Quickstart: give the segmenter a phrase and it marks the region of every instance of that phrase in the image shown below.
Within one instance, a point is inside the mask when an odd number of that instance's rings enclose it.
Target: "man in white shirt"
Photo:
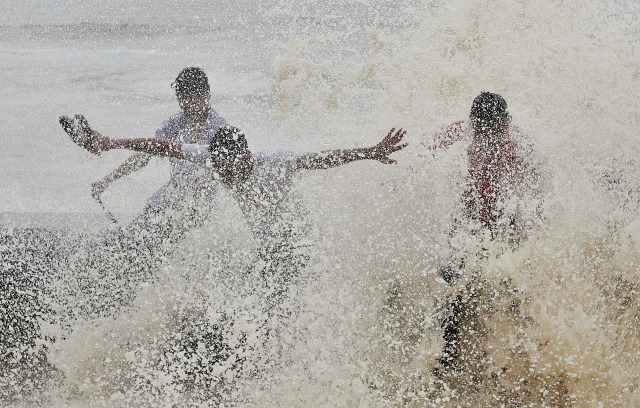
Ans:
[[[208,185],[218,180],[230,191],[238,203],[255,237],[260,242],[261,274],[268,292],[267,307],[271,308],[283,302],[289,282],[297,276],[308,260],[308,255],[300,251],[307,227],[305,222],[300,223],[296,213],[301,208],[297,199],[291,192],[293,176],[302,170],[327,169],[360,160],[376,160],[386,164],[396,163],[389,155],[404,148],[407,144],[400,144],[406,131],[392,129],[382,141],[371,147],[325,151],[320,153],[296,154],[289,152],[267,153],[250,151],[243,133],[236,128],[227,126],[220,129],[209,146],[171,142],[163,139],[112,139],[105,137],[85,126],[66,118],[68,125],[65,129],[73,138],[82,139],[81,145],[93,153],[115,149],[129,149],[157,156],[165,156],[196,163],[211,170],[209,179],[201,182]]]
[[[211,183],[203,194],[192,194],[207,172],[203,167],[188,161],[169,158],[171,166],[171,177],[169,182],[147,200],[147,205],[140,215],[127,225],[115,230],[107,230],[78,246],[67,259],[67,269],[76,271],[73,281],[67,285],[74,294],[70,296],[62,295],[60,302],[75,301],[64,314],[87,317],[99,315],[112,314],[115,308],[130,305],[135,297],[136,289],[140,283],[152,280],[163,259],[186,235],[188,231],[203,224],[211,210],[211,201],[215,195],[216,185]],[[173,142],[184,142],[207,147],[214,138],[217,131],[228,123],[213,108],[210,103],[211,96],[208,79],[202,68],[188,67],[182,70],[172,84],[182,112],[172,116],[156,131],[155,139]],[[92,195],[99,200],[101,195],[112,182],[145,167],[153,156],[143,153],[138,153],[131,157],[102,180],[93,184]],[[88,127],[88,123],[83,117],[78,116],[72,124]],[[72,121],[64,122],[62,127],[71,125]]]
[[[181,205],[184,199],[195,200],[192,195],[193,189],[201,180],[205,172],[203,168],[191,162],[169,158],[171,166],[171,174],[169,182],[147,200],[147,205],[141,216],[133,223],[144,224],[151,222],[164,224],[165,235],[172,236],[172,240],[178,240],[190,229],[202,224],[206,217],[211,206],[206,204],[212,199],[215,193],[215,187],[207,188],[207,195],[199,195],[199,200],[205,200],[205,205]],[[182,111],[162,123],[155,133],[155,137],[169,142],[209,145],[218,129],[228,123],[220,116],[210,104],[211,95],[208,79],[204,71],[197,67],[187,67],[181,71],[172,85],[175,89],[178,102]],[[92,185],[92,194],[97,200],[113,181],[143,168],[148,164],[152,156],[144,153],[139,153],[132,156],[101,180]],[[173,208],[171,217],[155,216],[168,208]]]

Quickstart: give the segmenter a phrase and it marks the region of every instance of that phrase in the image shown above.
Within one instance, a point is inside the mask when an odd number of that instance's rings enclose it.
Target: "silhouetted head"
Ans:
[[[207,75],[205,73],[200,67],[187,67],[182,70],[172,84],[175,89],[178,96],[183,95],[210,95],[210,88]]]
[[[473,102],[470,114],[470,120],[476,133],[493,133],[498,132],[502,133],[510,123],[510,116],[508,112],[507,104],[503,97],[497,94],[487,92],[483,92],[475,98]]]
[[[238,128],[231,126],[224,126],[217,131],[209,147],[212,165],[223,181],[229,184],[235,184],[243,182],[250,175],[253,164],[253,159],[251,153],[248,149],[248,144],[244,133]]]
[[[181,71],[172,85],[176,91],[176,95],[180,106],[187,118],[194,120],[205,120],[209,112],[210,106],[210,88],[207,76],[202,69],[195,67],[187,67]]]
[[[238,156],[244,154],[248,148],[248,144],[244,133],[239,129],[235,127],[226,125],[222,127],[216,132],[214,137],[209,146],[209,150],[212,155],[212,159],[215,155],[216,161],[226,162],[234,160]]]

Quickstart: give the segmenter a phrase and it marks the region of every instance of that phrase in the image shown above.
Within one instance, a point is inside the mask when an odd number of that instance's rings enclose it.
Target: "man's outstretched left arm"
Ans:
[[[386,164],[395,164],[396,160],[389,158],[390,154],[400,150],[407,146],[407,144],[400,144],[407,131],[401,129],[396,132],[394,127],[383,140],[374,146],[366,148],[344,149],[331,150],[318,153],[312,153],[304,154],[298,157],[296,164],[297,169],[327,169],[360,160],[376,160]]]

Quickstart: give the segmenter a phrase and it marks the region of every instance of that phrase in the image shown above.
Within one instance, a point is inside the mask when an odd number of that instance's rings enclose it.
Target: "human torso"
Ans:
[[[164,139],[177,143],[183,143],[209,145],[219,128],[228,124],[226,120],[218,115],[212,107],[204,124],[197,125],[189,121],[183,113],[179,113],[173,116],[161,126],[156,133],[156,138]],[[171,174],[171,179],[180,179],[189,178],[196,175],[201,177],[202,173],[202,167],[187,161],[170,158],[170,162],[172,167]]]
[[[296,164],[297,156],[289,152],[255,152],[254,157],[254,163],[251,175],[242,183],[231,188],[231,192],[238,203],[246,219],[256,238],[263,240],[281,239],[293,229],[297,228],[296,223],[305,223],[307,218],[303,216],[304,209],[297,195],[292,192],[293,179],[296,173]]]
[[[156,132],[156,138],[167,140],[177,143],[189,143],[207,145],[211,142],[219,128],[228,124],[226,120],[218,115],[212,107],[207,118],[203,125],[197,126],[189,122],[183,113],[179,113],[166,120]],[[192,162],[170,158],[171,172],[169,183],[150,200],[157,204],[168,201],[174,201],[184,196],[202,181],[204,177],[208,177],[208,171],[201,166]]]
[[[508,197],[518,178],[519,173],[525,170],[531,151],[530,145],[526,142],[517,128],[512,126],[503,136],[502,140],[498,142],[492,147],[485,146],[474,138],[473,130],[467,122],[459,121],[440,131],[433,149],[445,148],[458,141],[468,142],[467,155],[468,165],[467,180],[462,198],[467,212],[471,217],[478,220],[483,227],[492,228],[502,214],[502,206],[504,199]]]
[[[469,165],[467,186],[463,195],[463,200],[467,208],[480,222],[482,226],[491,228],[498,220],[502,213],[501,202],[508,196],[517,172],[518,157],[515,143],[508,137],[493,149],[487,150],[472,142],[467,149],[468,165]]]

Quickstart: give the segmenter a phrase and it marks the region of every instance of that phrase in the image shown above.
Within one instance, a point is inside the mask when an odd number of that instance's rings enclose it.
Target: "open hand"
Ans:
[[[59,122],[64,130],[69,136],[74,143],[94,154],[99,155],[102,150],[106,150],[110,147],[109,140],[91,129],[88,122],[84,116],[80,114],[76,114],[74,117],[62,116],[59,118]]]
[[[389,158],[389,155],[406,147],[409,143],[399,144],[407,132],[401,128],[396,132],[394,134],[395,128],[392,128],[386,137],[381,142],[370,148],[370,158],[385,164],[397,164],[396,160]]]

